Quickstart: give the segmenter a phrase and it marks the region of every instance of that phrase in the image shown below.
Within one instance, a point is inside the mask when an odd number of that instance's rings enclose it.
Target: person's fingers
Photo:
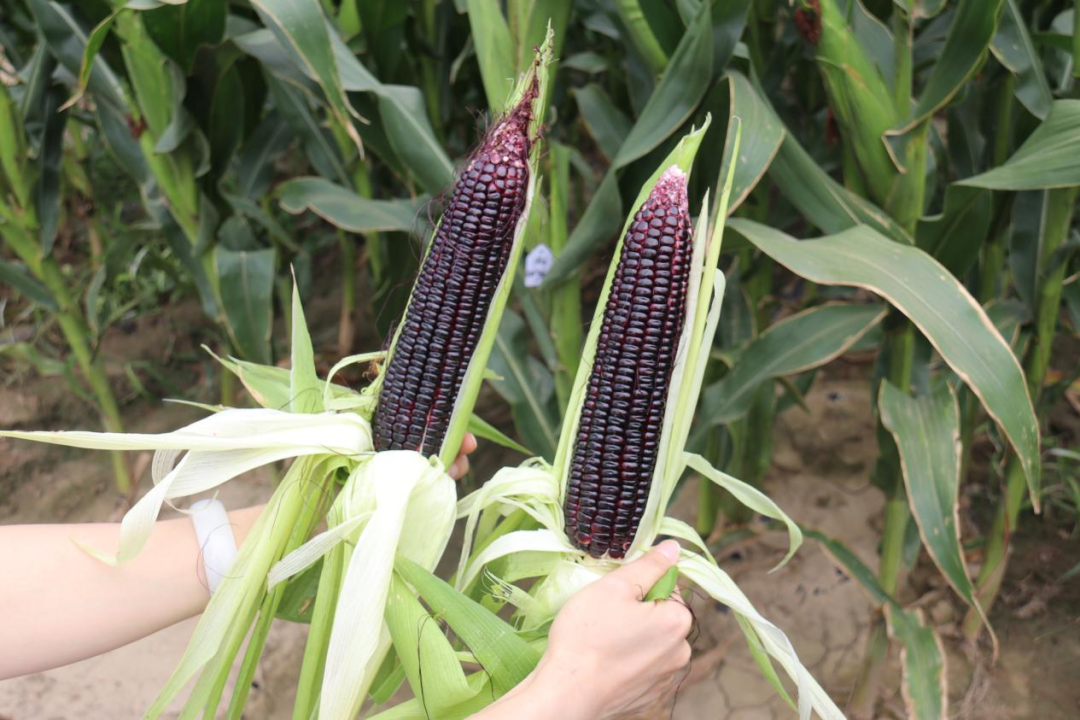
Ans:
[[[687,606],[681,602],[674,600],[668,600],[657,604],[655,610],[659,621],[663,623],[665,629],[673,638],[684,639],[689,636],[693,626],[693,615]]]
[[[454,465],[458,473],[456,479],[460,479],[468,473],[470,468],[470,462],[467,456],[462,455],[455,460]]]
[[[679,544],[673,540],[668,540],[655,547],[642,557],[617,569],[607,577],[615,581],[620,581],[630,587],[639,589],[642,598],[651,588],[678,559],[679,551]]]
[[[467,456],[476,450],[478,446],[478,442],[474,434],[470,433],[466,433],[463,438],[462,444],[459,452],[459,456]]]

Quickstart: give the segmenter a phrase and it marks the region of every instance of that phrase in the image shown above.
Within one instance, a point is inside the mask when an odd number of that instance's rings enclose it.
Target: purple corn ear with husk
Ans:
[[[675,167],[661,176],[650,195],[636,213],[627,231],[604,311],[594,361],[583,402],[564,505],[565,530],[574,544],[594,557],[622,558],[632,543],[646,505],[657,458],[670,380],[684,323],[692,257],[692,225],[688,209],[685,174]]]
[[[528,185],[530,141],[528,133],[534,96],[527,96],[491,130],[458,178],[427,255],[424,259],[401,328],[386,369],[373,422],[375,450],[417,450],[428,456],[440,452],[462,382],[484,327],[490,305],[507,266],[516,226],[524,210]]]

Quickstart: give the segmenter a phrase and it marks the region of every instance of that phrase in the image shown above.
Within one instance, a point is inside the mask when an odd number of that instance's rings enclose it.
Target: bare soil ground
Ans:
[[[1077,560],[1076,542],[1044,521],[1027,517],[1016,540],[1005,591],[992,616],[1001,641],[1001,657],[992,665],[988,644],[965,645],[956,629],[965,609],[922,558],[903,585],[902,600],[917,603],[942,635],[948,652],[950,717],[995,720],[1030,718],[1053,720],[1080,717],[1080,579],[1060,585],[1055,580]],[[775,429],[775,457],[765,490],[797,521],[842,541],[874,568],[883,497],[868,481],[877,451],[865,380],[819,379],[806,398],[809,412],[796,408],[782,415]],[[857,678],[873,607],[866,595],[810,540],[784,569],[767,573],[786,551],[785,535],[769,531],[726,549],[719,560],[763,614],[787,632],[804,662],[843,707]],[[181,656],[194,625],[193,619],[103,656],[60,669],[0,683],[0,720],[122,719],[140,717]],[[119,520],[127,502],[112,489],[109,463],[105,455],[0,440],[0,523]],[[759,674],[727,609],[699,598],[694,603],[700,629],[692,671],[671,704],[656,710],[654,718],[757,720],[796,717]],[[55,378],[0,388],[0,426],[50,429],[94,426],[93,414]],[[290,717],[294,683],[299,670],[305,627],[279,621],[272,631],[245,717],[272,720]],[[164,431],[192,421],[200,412],[184,407],[137,401],[124,408],[128,428],[144,432]],[[272,489],[273,473],[266,469],[229,483],[220,492],[228,507],[265,501]],[[888,684],[877,707],[876,718],[906,717],[898,680],[898,648],[893,648]],[[174,374],[197,396],[212,400],[212,384],[188,366]],[[674,512],[692,521],[697,490],[692,481],[683,488]],[[507,457],[480,452],[475,477],[484,478]],[[132,460],[146,489],[148,455]],[[324,304],[323,311],[308,316],[334,318],[333,306]],[[148,354],[163,346],[140,336]],[[164,322],[157,338],[177,328]]]

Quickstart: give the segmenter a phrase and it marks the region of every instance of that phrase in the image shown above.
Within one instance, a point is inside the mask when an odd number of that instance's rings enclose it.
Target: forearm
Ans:
[[[202,612],[209,598],[198,544],[191,521],[186,517],[157,523],[143,551],[132,561],[113,567],[88,556],[76,543],[109,551],[118,546],[119,524],[24,525],[0,527],[0,646],[0,679],[31,673],[81,660],[117,648]],[[228,514],[239,545],[258,516],[261,506],[241,510]]]

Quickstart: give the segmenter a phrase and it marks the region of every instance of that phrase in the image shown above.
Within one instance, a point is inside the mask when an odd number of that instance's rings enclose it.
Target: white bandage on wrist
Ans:
[[[205,499],[195,502],[190,509],[190,515],[196,534],[209,591],[213,593],[227,573],[237,554],[237,548],[234,533],[224,505],[218,499]]]

